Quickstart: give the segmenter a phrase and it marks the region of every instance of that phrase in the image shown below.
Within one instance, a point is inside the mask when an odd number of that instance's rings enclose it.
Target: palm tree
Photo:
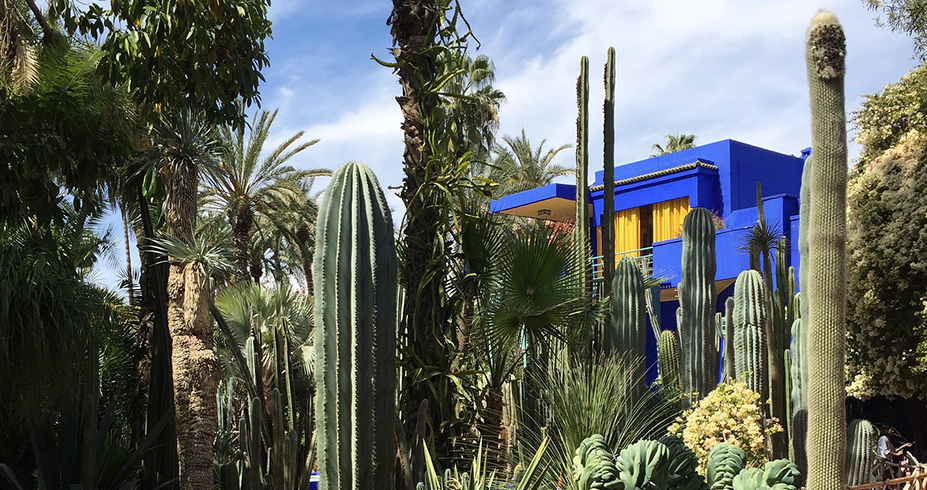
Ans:
[[[439,59],[439,64],[446,70],[460,72],[448,82],[443,90],[442,107],[447,115],[445,122],[449,133],[454,135],[455,151],[459,157],[465,151],[472,151],[472,160],[476,162],[485,159],[493,147],[499,124],[499,107],[506,96],[492,85],[495,81],[494,64],[489,57],[482,55],[472,58],[464,52],[456,51],[446,51]]]
[[[490,173],[490,178],[500,184],[497,195],[504,195],[531,189],[550,184],[555,178],[574,174],[574,169],[552,164],[553,160],[559,152],[572,147],[569,145],[563,145],[555,149],[551,149],[544,153],[543,149],[546,139],[541,141],[536,149],[532,146],[523,129],[519,137],[503,136],[504,145],[496,145],[494,149],[495,156]]]
[[[318,139],[296,143],[305,134],[302,130],[284,141],[262,159],[263,148],[277,114],[277,110],[273,112],[260,111],[257,115],[255,124],[247,136],[243,125],[236,129],[226,126],[219,130],[223,141],[222,162],[207,174],[205,192],[211,208],[227,216],[232,227],[239,281],[243,281],[251,277],[257,283],[263,273],[260,260],[251,261],[251,231],[256,213],[271,213],[287,207],[298,206],[305,197],[298,183],[305,178],[332,175],[328,169],[299,170],[284,164],[292,157],[318,142]]]
[[[167,251],[170,258],[167,288],[167,317],[172,346],[171,351],[176,431],[181,490],[213,487],[213,445],[217,424],[217,406],[216,395],[219,379],[219,363],[213,348],[212,328],[209,321],[209,274],[201,259],[175,256],[177,247]],[[153,128],[152,146],[146,151],[149,163],[162,168],[165,176],[165,221],[167,235],[177,242],[192,247],[197,216],[199,173],[215,166],[219,152],[219,144],[212,126],[205,122],[199,114],[188,109],[170,117],[165,115]]]
[[[696,146],[697,136],[685,134],[670,134],[666,136],[667,143],[665,148],[657,143],[652,146],[652,150],[656,153],[650,155],[650,157],[654,157],[687,149],[692,148]]]

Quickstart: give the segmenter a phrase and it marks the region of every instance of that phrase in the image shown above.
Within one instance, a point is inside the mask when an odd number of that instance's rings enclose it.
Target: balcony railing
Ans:
[[[641,270],[644,277],[648,277],[652,275],[653,271],[653,246],[639,249],[615,252],[615,267],[626,256],[634,260]],[[593,289],[594,295],[601,296],[604,268],[604,256],[595,256],[591,258],[591,264],[593,276]]]

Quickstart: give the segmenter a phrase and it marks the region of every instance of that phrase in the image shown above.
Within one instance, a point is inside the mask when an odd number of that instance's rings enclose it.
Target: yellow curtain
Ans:
[[[635,252],[628,254],[623,254],[622,252],[635,250],[641,248],[640,217],[640,208],[633,208],[624,210],[615,213],[615,228],[616,232],[615,237],[615,248],[618,258],[628,255],[635,257],[639,256],[641,252]]]
[[[689,210],[689,199],[687,197],[672,200],[654,204],[652,205],[653,213],[653,230],[654,232],[653,241],[656,242],[667,240],[680,236],[683,221]]]
[[[598,255],[602,255],[603,253],[602,226],[596,227],[596,242],[597,248],[596,248]],[[594,268],[597,277],[603,277],[604,271],[604,267],[599,267]],[[600,264],[604,266],[604,259]]]

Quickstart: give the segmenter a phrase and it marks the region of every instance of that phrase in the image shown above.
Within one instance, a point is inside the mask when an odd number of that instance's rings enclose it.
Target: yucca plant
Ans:
[[[647,437],[655,437],[663,432],[676,412],[674,406],[664,402],[658,393],[649,391],[641,398],[634,398],[631,388],[636,381],[636,367],[644,360],[621,355],[604,355],[589,362],[585,360],[579,361],[564,354],[539,376],[540,398],[547,413],[547,425],[544,432],[526,432],[524,441],[528,447],[537,447],[546,435],[551,438],[549,460],[555,470],[549,483],[555,482],[558,474],[571,475],[574,454],[584,439],[591,434],[601,434],[610,450],[616,453],[634,441]],[[562,488],[572,488],[570,481]]]

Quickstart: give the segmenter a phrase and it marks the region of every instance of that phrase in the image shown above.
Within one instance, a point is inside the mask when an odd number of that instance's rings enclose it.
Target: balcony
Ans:
[[[642,274],[645,278],[650,277],[653,273],[653,247],[647,247],[638,249],[623,251],[615,253],[615,266],[626,256],[631,258],[641,270]],[[590,259],[593,275],[593,295],[600,298],[602,290],[602,284],[604,280],[604,256],[595,256]]]

